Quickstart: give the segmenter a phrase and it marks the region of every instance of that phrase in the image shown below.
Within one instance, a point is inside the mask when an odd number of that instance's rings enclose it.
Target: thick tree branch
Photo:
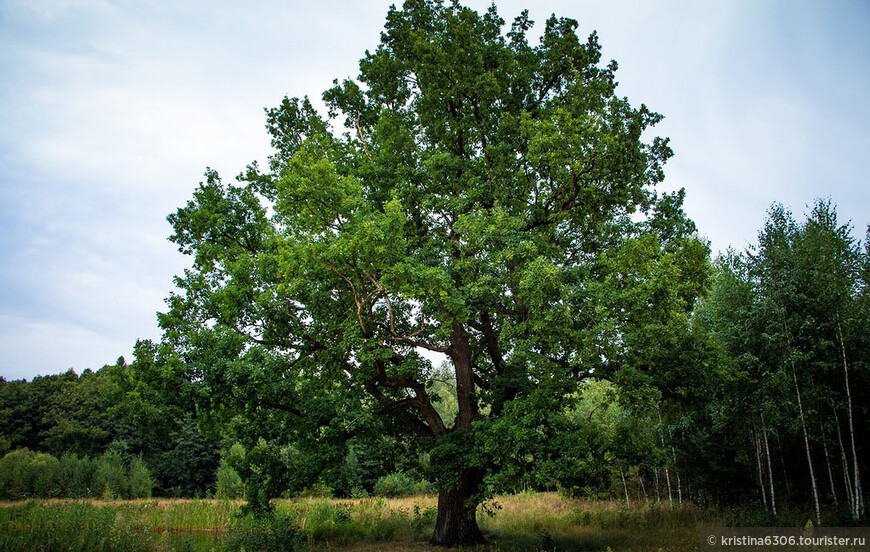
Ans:
[[[501,375],[504,370],[504,360],[501,353],[498,338],[493,327],[491,318],[488,311],[482,311],[481,318],[480,328],[485,340],[486,348],[497,374]]]
[[[425,324],[425,320],[421,320],[421,328],[407,336],[400,335],[396,332],[392,304],[388,294],[377,279],[368,274],[365,274],[375,287],[375,291],[373,293],[383,297],[387,307],[388,323],[387,329],[390,335],[387,340],[399,342],[437,352],[447,353],[450,347],[438,346],[415,339],[413,338],[424,331]]]
[[[379,359],[375,361],[377,370],[377,384],[395,389],[411,389],[414,393],[414,397],[410,398],[409,404],[414,404],[426,421],[432,435],[438,437],[447,434],[447,429],[441,417],[435,409],[423,383],[409,377],[392,377],[387,375],[385,361]],[[397,364],[401,362],[401,357],[395,355],[391,360]]]
[[[266,407],[290,413],[300,418],[306,418],[306,415],[302,411],[297,408],[287,405],[268,400],[261,400],[260,403]]]

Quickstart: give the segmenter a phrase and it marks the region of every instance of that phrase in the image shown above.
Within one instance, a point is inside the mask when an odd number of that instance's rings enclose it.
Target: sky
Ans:
[[[316,102],[334,78],[356,77],[363,52],[377,46],[390,0],[333,2],[193,0],[0,0],[0,376],[8,380],[102,367],[123,355],[129,360],[136,339],[160,339],[156,315],[188,261],[167,239],[171,231],[165,217],[188,201],[208,166],[229,180],[254,159],[264,163],[270,152],[263,108],[276,106],[282,98],[309,95]],[[581,36],[597,30],[605,60],[618,60],[618,94],[665,115],[654,134],[669,137],[676,156],[668,163],[663,190],[686,189],[685,208],[715,252],[731,247],[741,251],[754,242],[770,205],[780,201],[800,218],[817,197],[829,198],[837,204],[841,222],[852,220],[855,238],[863,240],[870,213],[870,2],[855,0],[556,1],[497,1],[500,15],[509,22],[527,6],[536,25],[529,36],[538,37],[549,14],[577,18]],[[490,2],[473,0],[463,3],[482,11]]]

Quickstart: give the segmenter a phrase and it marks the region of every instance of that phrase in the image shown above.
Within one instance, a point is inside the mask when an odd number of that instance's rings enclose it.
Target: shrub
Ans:
[[[27,484],[30,496],[39,497],[55,497],[61,495],[61,488],[59,480],[59,461],[54,457],[49,454],[43,453],[36,453],[26,468]]]
[[[124,498],[129,496],[129,488],[127,476],[123,461],[122,455],[117,450],[108,450],[99,458],[97,464],[93,479],[93,490],[105,499],[109,499]]]
[[[128,471],[123,456],[118,450],[109,450],[97,459],[79,458],[75,453],[66,453],[59,460],[50,454],[33,452],[25,448],[8,453],[0,461],[0,499],[15,500],[30,498],[68,497],[74,498],[101,497],[106,499],[125,498],[146,498],[151,496],[154,481],[142,457],[132,457]]]
[[[222,458],[216,473],[216,498],[221,499],[238,499],[243,497],[245,493],[245,486],[240,476],[230,465],[226,458]]]
[[[0,498],[8,500],[18,500],[26,498],[31,495],[31,489],[29,489],[27,483],[29,479],[28,475],[30,462],[35,458],[35,453],[26,448],[21,448],[8,453],[0,461]]]
[[[415,484],[412,478],[402,472],[396,472],[391,474],[381,477],[376,481],[374,488],[374,493],[380,496],[391,497],[408,496],[414,494],[415,490]]]
[[[92,458],[79,458],[75,453],[66,453],[59,459],[58,476],[61,488],[61,492],[63,496],[74,498],[84,498],[92,495],[92,482],[97,463]]]
[[[130,464],[128,482],[130,498],[151,498],[154,482],[148,469],[142,457],[138,456],[133,459]]]
[[[229,552],[279,550],[291,552],[299,548],[301,540],[292,519],[277,512],[264,517],[255,517],[249,516],[242,518],[237,522],[237,526],[230,532],[224,544],[224,549]]]
[[[302,491],[301,496],[307,498],[332,498],[334,495],[334,490],[326,484],[320,481],[319,481],[308,487]]]
[[[414,484],[414,494],[437,494],[438,490],[437,486],[427,480],[424,479],[419,481]]]

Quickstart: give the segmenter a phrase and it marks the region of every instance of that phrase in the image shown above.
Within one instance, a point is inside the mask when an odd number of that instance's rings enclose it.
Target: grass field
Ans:
[[[275,521],[267,524],[238,516],[241,503],[216,500],[168,500],[160,499],[121,501],[71,500],[37,500],[0,504],[0,552],[40,550],[49,551],[163,551],[196,552],[203,551],[308,550],[349,551],[444,550],[426,543],[434,527],[436,498],[428,495],[399,499],[374,498],[354,500],[302,499],[277,501]],[[553,493],[526,493],[496,498],[480,507],[479,523],[490,544],[479,550],[498,550],[660,551],[697,551],[701,526],[733,524],[734,512],[699,510],[690,505],[678,506],[643,504],[628,508],[618,502],[566,500]]]

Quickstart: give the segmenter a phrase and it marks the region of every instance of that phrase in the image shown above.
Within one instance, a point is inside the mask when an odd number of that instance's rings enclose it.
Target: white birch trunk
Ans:
[[[841,349],[845,380],[845,387],[847,398],[849,428],[852,452],[853,478],[854,487],[853,496],[853,508],[852,512],[855,520],[859,520],[863,513],[863,501],[855,437],[852,404],[849,381],[849,375],[847,359],[844,341],[840,322],[839,311],[836,315],[837,323],[838,335],[841,345]]]
[[[771,510],[774,515],[777,515],[776,506],[774,481],[772,467],[769,445],[765,421],[762,413],[762,431],[768,468],[768,473],[770,492],[771,506]]]
[[[620,468],[620,473],[624,489],[625,498],[626,502],[626,506],[630,508],[631,505],[625,477],[624,472],[622,468]]]
[[[760,439],[755,428],[753,427],[752,438],[756,453],[757,473],[758,482],[762,495],[764,507],[767,511],[768,507],[767,495],[764,481],[762,464]]]
[[[792,362],[792,370],[798,404],[806,451],[808,464],[811,480],[816,518],[817,526],[821,526],[820,511],[818,495],[818,490],[816,478],[814,472],[808,435],[802,403],[801,396],[795,369]]]
[[[825,456],[832,496],[835,507],[838,507],[838,501],[831,463],[830,457],[823,425],[820,420],[819,424],[821,436],[822,436],[823,448]]]

